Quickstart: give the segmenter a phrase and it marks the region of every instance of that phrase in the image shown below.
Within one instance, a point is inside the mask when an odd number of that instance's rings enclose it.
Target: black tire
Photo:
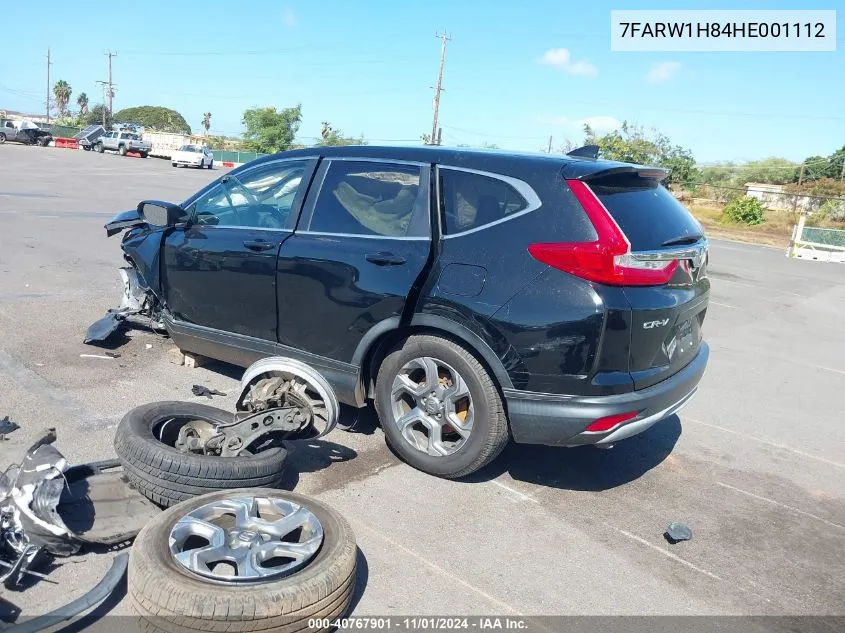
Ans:
[[[0,144],[4,144],[6,142],[7,138],[5,134],[6,133],[0,133]]]
[[[84,145],[82,146],[84,151],[90,151],[91,149],[92,148],[88,145]]]
[[[458,478],[479,470],[498,456],[509,441],[508,424],[501,397],[495,383],[481,363],[465,349],[452,341],[434,336],[418,335],[410,337],[393,349],[386,357],[379,368],[376,381],[375,405],[387,442],[408,464],[426,473],[445,478]],[[433,456],[415,449],[402,436],[395,423],[391,399],[393,381],[405,363],[423,356],[438,358],[452,366],[462,377],[468,386],[474,409],[474,425],[469,437],[453,454],[442,456]]]
[[[190,573],[173,560],[169,547],[169,534],[174,524],[187,513],[212,500],[234,496],[238,493],[214,493],[182,503],[160,514],[144,527],[136,538],[130,552],[127,589],[130,607],[139,618],[139,629],[148,633],[196,633],[208,631],[266,632],[327,631],[331,628],[309,627],[309,620],[315,618],[333,620],[347,614],[355,587],[357,550],[354,535],[347,521],[334,510],[315,500],[292,493],[279,491],[272,493],[306,507],[321,521],[324,536],[320,550],[304,568],[282,578],[252,583],[218,583]],[[266,494],[264,490],[246,490],[239,493]]]
[[[119,145],[118,151],[121,156],[126,156],[127,152],[126,146],[122,145],[120,147]]]
[[[146,152],[141,152],[140,155],[141,158],[144,159],[148,158],[148,153]]]
[[[190,417],[214,422],[230,422],[233,414],[217,408],[190,402],[157,402],[137,407],[126,414],[117,429],[114,441],[115,450],[130,484],[153,502],[164,507],[169,507],[187,499],[210,492],[243,488],[275,488],[280,485],[287,453],[283,448],[271,448],[251,456],[237,457],[218,457],[184,453],[160,441],[152,432],[163,422],[172,417]]]
[[[210,170],[213,169],[213,159],[208,165],[208,169]]]
[[[177,168],[178,168],[178,164],[174,162],[172,162],[172,167]]]
[[[104,147],[102,143],[97,143],[95,146],[95,150],[99,153],[104,153]]]

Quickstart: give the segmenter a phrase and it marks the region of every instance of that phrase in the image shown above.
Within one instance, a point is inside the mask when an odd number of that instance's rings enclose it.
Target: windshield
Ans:
[[[201,151],[199,147],[198,146],[190,145],[184,145],[180,147],[179,151],[190,152],[197,152]]]

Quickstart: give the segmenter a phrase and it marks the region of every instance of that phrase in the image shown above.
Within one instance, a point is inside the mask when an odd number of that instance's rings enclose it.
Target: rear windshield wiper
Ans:
[[[667,240],[662,243],[662,246],[672,246],[681,245],[692,244],[700,240],[704,236],[701,234],[693,234],[689,235],[686,235],[673,238]]]

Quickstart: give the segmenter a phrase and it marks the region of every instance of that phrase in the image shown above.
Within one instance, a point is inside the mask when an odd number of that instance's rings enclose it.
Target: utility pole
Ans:
[[[552,149],[552,145],[553,139],[552,135],[550,135],[549,140],[547,153],[550,154],[551,154]]]
[[[99,79],[96,83],[100,84],[102,88],[103,92],[103,100],[104,102],[102,110],[102,124],[104,128],[108,129],[106,124],[107,120],[107,115],[108,111],[105,106],[106,96],[106,90],[109,89],[109,83],[105,81],[99,81]]]
[[[117,56],[117,52],[108,51],[104,54],[108,56],[108,108],[109,116],[113,116],[113,98],[114,94],[112,76],[112,57]]]
[[[840,175],[840,181],[841,181],[845,180],[845,156],[843,156],[843,163]]]
[[[442,80],[445,58],[446,44],[450,39],[445,31],[441,34],[436,36],[441,42],[441,47],[437,85],[434,87],[435,91],[433,113],[433,120],[431,138],[431,143],[439,145],[438,132],[438,122],[440,94],[442,89]]]
[[[46,116],[46,122],[49,126],[50,120],[50,96],[51,92],[50,81],[50,71],[51,61],[50,50],[48,46],[47,55],[47,83]]]
[[[798,181],[798,186],[802,185],[804,178],[806,165],[802,164],[800,169]]]

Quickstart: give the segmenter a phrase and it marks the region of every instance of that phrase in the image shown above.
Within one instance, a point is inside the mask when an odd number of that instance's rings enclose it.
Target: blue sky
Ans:
[[[445,144],[490,142],[512,149],[535,150],[545,146],[551,134],[556,147],[566,139],[581,142],[584,120],[605,128],[624,119],[659,129],[677,143],[691,148],[699,161],[744,160],[776,155],[799,161],[809,155],[830,153],[845,143],[845,55],[843,41],[845,7],[835,2],[641,2],[487,1],[366,2],[245,0],[190,2],[152,0],[121,9],[120,3],[93,1],[52,3],[47,11],[37,11],[38,28],[14,29],[32,17],[30,6],[16,1],[4,9],[4,31],[0,44],[0,108],[41,112],[46,95],[45,52],[50,45],[53,62],[51,80],[66,79],[76,96],[84,90],[95,104],[102,92],[95,82],[106,78],[106,49],[114,50],[115,109],[149,103],[176,108],[198,131],[203,111],[212,111],[212,132],[240,134],[242,110],[255,105],[291,106],[302,102],[304,114],[299,136],[306,144],[319,134],[321,121],[375,143],[418,142],[420,134],[430,131],[439,46],[435,33],[446,29],[449,35],[440,114]],[[610,8],[655,9],[669,4],[674,8],[838,9],[838,51],[811,53],[645,53],[609,52]]]

